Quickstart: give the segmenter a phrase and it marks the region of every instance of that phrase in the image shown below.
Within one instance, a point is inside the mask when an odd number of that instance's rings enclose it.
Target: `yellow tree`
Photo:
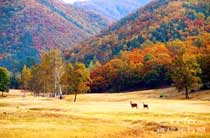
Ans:
[[[89,89],[88,83],[90,80],[90,74],[88,70],[85,66],[84,64],[80,63],[76,63],[74,66],[73,81],[73,89],[75,94],[74,101],[75,103],[76,101],[78,92],[79,93],[84,93],[88,92],[90,88]]]
[[[60,50],[56,49],[50,49],[52,50],[43,53],[41,57],[41,62],[39,66],[40,69],[42,73],[42,76],[40,76],[40,79],[42,79],[45,87],[44,90],[45,92],[50,93],[52,92],[56,93],[60,92],[58,93],[62,94],[61,83],[61,79],[63,71],[63,60],[62,55]]]
[[[186,53],[186,47],[185,43],[178,40],[174,40],[176,41],[170,42],[167,45],[173,57],[173,61],[170,68],[172,80],[173,80],[176,87],[179,91],[183,89],[185,89],[185,96],[187,100],[189,97],[189,93],[190,89],[194,89],[195,87],[199,88],[201,83],[201,81],[199,77],[198,76],[201,71],[200,67],[198,63],[195,55],[190,55]]]
[[[42,92],[43,93],[45,93],[46,89],[46,85],[45,81],[47,80],[44,79],[45,73],[41,68],[40,65],[36,65],[31,68],[32,77],[30,81],[30,87],[32,91],[37,95],[35,96],[40,96],[38,95]]]
[[[63,89],[66,95],[67,94],[68,94],[74,91],[74,68],[72,64],[71,63],[67,63],[64,68],[64,72],[61,78],[61,84],[62,82]]]
[[[84,64],[80,63],[76,63],[75,65],[70,64],[72,63],[67,63],[64,69],[64,72],[61,78],[61,83],[63,86],[64,90],[66,94],[74,93],[75,97],[74,98],[74,102],[76,102],[78,93],[85,93],[89,91],[89,88],[88,83],[90,80],[90,76],[89,71]]]
[[[25,90],[29,89],[29,83],[32,77],[31,70],[32,69],[28,68],[25,64],[24,66],[21,73],[21,83],[22,87],[24,90],[24,97],[25,95]]]

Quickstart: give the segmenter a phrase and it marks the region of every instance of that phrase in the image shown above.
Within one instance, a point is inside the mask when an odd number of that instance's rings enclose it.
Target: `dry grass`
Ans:
[[[72,102],[74,96],[69,96],[62,100],[46,98],[38,98],[28,95],[24,98],[18,90],[10,92],[6,97],[0,99],[0,138],[170,138],[210,138],[210,91],[205,91],[197,93],[191,94],[192,100],[182,100],[183,96],[179,93],[176,93],[172,87],[168,89],[163,89],[137,92],[113,94],[93,94],[79,95],[77,104]],[[139,109],[130,109],[129,100],[139,104]],[[148,110],[142,108],[142,102],[149,104],[150,109]],[[159,98],[161,94],[165,96],[163,98]]]

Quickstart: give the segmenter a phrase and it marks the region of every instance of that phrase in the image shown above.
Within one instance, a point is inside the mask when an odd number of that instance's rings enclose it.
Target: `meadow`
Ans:
[[[62,100],[44,97],[35,97],[28,93],[26,97],[23,97],[23,93],[19,90],[12,90],[4,97],[0,97],[0,138],[210,138],[210,91],[203,91],[191,94],[191,100],[185,100],[183,95],[175,91],[174,88],[166,88],[168,89],[163,89],[140,91],[125,93],[107,94],[109,93],[99,94],[87,94],[79,95],[76,103],[73,102],[73,96],[67,96]],[[138,109],[131,108],[130,101],[134,102],[138,104]],[[142,102],[143,102],[149,105],[149,109],[143,109]]]

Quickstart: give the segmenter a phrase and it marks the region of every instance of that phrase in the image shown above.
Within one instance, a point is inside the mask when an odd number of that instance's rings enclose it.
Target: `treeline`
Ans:
[[[96,92],[101,92],[110,90],[114,92],[119,91],[135,89],[155,88],[174,85],[180,91],[184,89],[186,93],[186,98],[189,98],[188,93],[191,91],[197,90],[201,88],[210,88],[210,34],[207,33],[197,37],[191,37],[184,41],[176,40],[165,43],[156,42],[156,44],[152,44],[146,45],[139,49],[135,49],[132,51],[126,51],[122,52],[119,56],[111,60],[103,65],[99,65],[91,70],[91,91]]]
[[[29,90],[33,91],[35,95],[46,94],[54,95],[75,94],[75,101],[78,93],[95,92],[117,92],[131,90],[157,88],[171,86],[175,86],[180,91],[184,90],[187,98],[189,98],[189,93],[200,89],[201,88],[210,89],[210,33],[206,33],[199,36],[193,37],[189,37],[186,41],[176,40],[165,43],[158,42],[154,43],[148,43],[148,44],[135,49],[131,51],[122,51],[119,56],[116,57],[104,64],[102,64],[96,59],[92,60],[88,66],[82,63],[72,63],[64,60],[61,51],[57,49],[52,49],[41,54],[40,63],[31,67],[24,66],[21,73],[18,78],[21,88],[25,90]],[[3,88],[6,90],[7,86]],[[7,76],[8,72],[5,76]]]

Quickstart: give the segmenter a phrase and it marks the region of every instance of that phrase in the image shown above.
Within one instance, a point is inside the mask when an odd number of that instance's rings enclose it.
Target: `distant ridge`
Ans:
[[[130,13],[135,11],[136,10],[140,7],[146,5],[150,0],[88,0],[90,1],[85,1],[75,2],[74,5],[80,8],[88,9],[89,10],[99,14],[113,21],[116,21],[124,17]]]

